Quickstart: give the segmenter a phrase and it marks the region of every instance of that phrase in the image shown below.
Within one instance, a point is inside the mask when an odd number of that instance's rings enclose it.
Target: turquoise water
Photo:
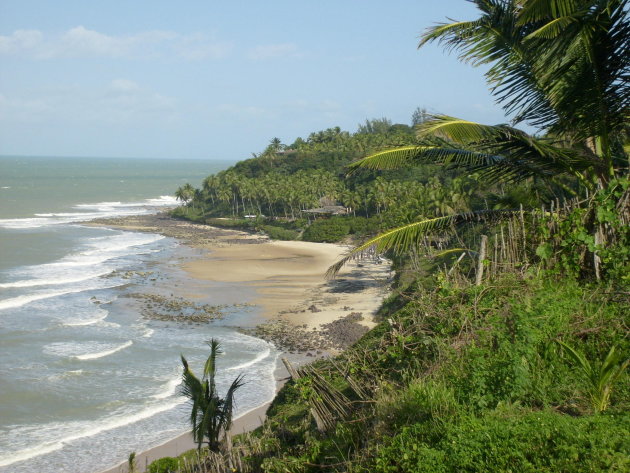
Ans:
[[[166,293],[195,283],[178,269],[181,261],[196,256],[194,251],[181,246],[177,241],[157,235],[85,226],[80,223],[94,218],[148,213],[177,205],[171,194],[186,181],[198,186],[204,177],[227,167],[231,163],[195,161],[0,157],[0,472],[97,472],[124,460],[131,451],[141,451],[170,439],[187,428],[186,402],[179,394],[180,352],[198,368],[207,354],[206,341],[213,336],[221,341],[226,353],[221,359],[219,386],[227,385],[236,374],[243,371],[251,384],[237,400],[240,413],[257,406],[274,395],[273,371],[277,354],[273,347],[260,340],[240,334],[230,327],[230,319],[200,326],[143,319],[134,293]],[[214,304],[242,302],[231,298],[233,293],[247,300],[248,290],[208,284],[194,289],[205,294],[199,302]],[[149,272],[150,278],[139,273],[123,276],[128,271]]]

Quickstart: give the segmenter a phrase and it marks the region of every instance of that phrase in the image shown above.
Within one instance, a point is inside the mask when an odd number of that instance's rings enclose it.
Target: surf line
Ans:
[[[76,359],[83,360],[88,360],[101,358],[110,355],[126,348],[132,345],[134,341],[129,341],[115,348],[108,350],[100,352],[74,356]]]

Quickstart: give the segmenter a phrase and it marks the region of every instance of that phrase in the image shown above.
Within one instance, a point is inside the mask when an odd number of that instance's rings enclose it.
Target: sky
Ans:
[[[474,19],[478,13],[466,0],[236,0],[232,1],[92,0],[0,0],[0,155],[131,157],[216,159],[243,159],[263,150],[274,136],[288,144],[315,131],[338,126],[353,133],[364,119],[387,117],[395,123],[410,123],[415,107],[490,124],[508,121],[489,93],[481,69],[464,64],[437,44],[416,49],[423,30],[441,21]]]

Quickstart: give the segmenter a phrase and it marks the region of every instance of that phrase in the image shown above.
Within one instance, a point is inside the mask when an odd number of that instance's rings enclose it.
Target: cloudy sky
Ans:
[[[365,118],[387,117],[397,123],[408,123],[415,107],[489,123],[506,122],[501,110],[494,103],[483,80],[482,71],[463,64],[436,45],[417,50],[418,37],[424,29],[449,17],[457,20],[475,18],[475,10],[464,0],[239,0],[229,1],[93,0],[0,0],[0,155],[19,155],[241,159],[263,149],[272,137],[279,137],[286,143],[317,130],[337,126],[353,132]]]

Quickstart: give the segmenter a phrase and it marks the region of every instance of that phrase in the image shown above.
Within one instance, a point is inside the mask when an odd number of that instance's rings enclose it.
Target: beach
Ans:
[[[333,355],[358,338],[375,324],[373,317],[387,293],[391,276],[389,263],[370,260],[354,261],[347,265],[333,281],[323,278],[327,268],[347,253],[349,247],[343,245],[294,241],[272,241],[261,235],[206,226],[173,219],[163,214],[96,220],[88,224],[94,226],[103,226],[130,231],[156,233],[176,239],[183,245],[199,250],[195,257],[181,263],[180,268],[198,284],[178,290],[180,296],[192,300],[203,296],[204,282],[220,283],[228,287],[250,288],[254,294],[252,302],[258,310],[251,324],[244,323],[244,331],[271,342],[295,363],[304,363],[317,357]],[[177,455],[195,446],[189,434],[185,434],[136,456],[139,471],[144,471],[145,466],[157,458]],[[246,413],[235,420],[232,433],[238,434],[261,425],[268,403]],[[279,362],[274,374],[277,390],[289,376]],[[125,462],[103,473],[125,472],[127,467]]]

